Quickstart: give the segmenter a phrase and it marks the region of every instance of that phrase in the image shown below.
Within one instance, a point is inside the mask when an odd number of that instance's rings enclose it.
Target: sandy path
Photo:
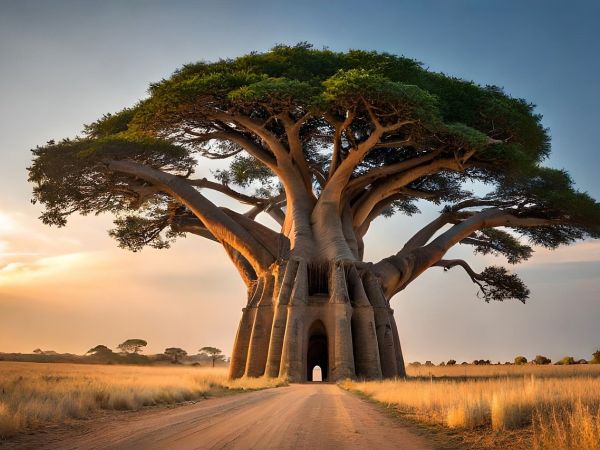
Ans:
[[[130,450],[169,449],[350,449],[395,449],[399,450],[434,449],[431,445],[421,437],[410,432],[395,420],[383,414],[373,405],[331,384],[304,384],[212,399],[172,409],[153,410],[123,415],[86,426],[85,431],[27,436],[18,443],[18,448],[71,449],[126,449]]]

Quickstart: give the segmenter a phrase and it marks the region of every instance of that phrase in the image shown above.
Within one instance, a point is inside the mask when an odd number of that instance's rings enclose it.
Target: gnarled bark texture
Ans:
[[[230,377],[235,378],[246,376],[281,376],[297,382],[310,380],[312,370],[316,364],[321,367],[323,379],[332,381],[355,377],[372,379],[405,376],[404,364],[392,310],[379,282],[368,267],[354,262],[339,261],[317,264],[308,262],[304,259],[292,258],[287,261],[275,264],[272,271],[259,279],[250,289],[248,304],[243,310],[231,360]]]

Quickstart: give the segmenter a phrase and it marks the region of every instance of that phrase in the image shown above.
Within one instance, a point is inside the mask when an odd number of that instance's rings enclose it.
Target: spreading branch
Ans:
[[[159,187],[172,196],[196,215],[206,226],[209,231],[221,242],[229,245],[238,251],[259,271],[264,271],[276,258],[244,228],[221,210],[181,178],[135,162],[120,160],[105,161],[108,169],[140,178]]]

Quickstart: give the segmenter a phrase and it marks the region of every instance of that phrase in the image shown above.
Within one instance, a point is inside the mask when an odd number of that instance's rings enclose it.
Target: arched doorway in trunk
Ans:
[[[307,358],[307,381],[313,381],[313,370],[316,366],[320,366],[322,381],[327,381],[329,373],[329,364],[328,345],[327,334],[323,324],[320,320],[316,320],[310,327],[308,335]]]
[[[319,382],[323,381],[322,376],[322,371],[320,367],[318,365],[314,367],[312,373],[312,381],[315,382]]]

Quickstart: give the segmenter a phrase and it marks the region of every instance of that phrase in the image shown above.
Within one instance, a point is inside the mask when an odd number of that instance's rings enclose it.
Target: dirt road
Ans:
[[[211,399],[180,407],[125,414],[99,421],[74,431],[27,436],[18,443],[18,448],[71,449],[125,449],[129,450],[168,449],[182,450],[187,449],[372,449],[421,450],[434,448],[423,438],[412,433],[392,418],[385,415],[373,405],[333,385],[316,383],[297,385]]]

